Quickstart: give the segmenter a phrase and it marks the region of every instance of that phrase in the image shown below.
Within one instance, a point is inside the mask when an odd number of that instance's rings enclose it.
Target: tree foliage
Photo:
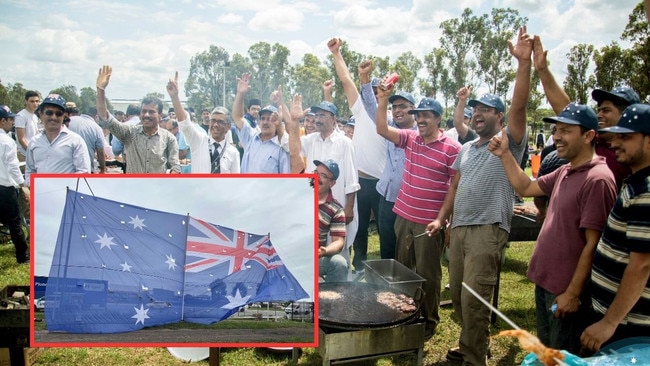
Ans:
[[[587,104],[589,99],[588,91],[595,83],[595,77],[587,75],[591,57],[594,51],[594,46],[587,44],[577,44],[567,53],[568,63],[567,68],[568,74],[564,81],[564,88],[570,99],[581,104]]]
[[[626,65],[629,78],[629,84],[640,96],[642,100],[649,101],[650,91],[650,28],[648,24],[648,20],[644,11],[644,7],[643,2],[639,2],[630,15],[628,23],[621,37],[624,40],[629,41],[633,44],[628,51],[626,56]]]
[[[483,37],[481,43],[481,47],[476,48],[477,54],[479,76],[488,87],[489,92],[500,96],[505,100],[511,85],[515,78],[515,73],[513,69],[513,58],[510,54],[508,48],[507,41],[511,39],[516,35],[519,28],[526,24],[527,18],[519,16],[518,11],[510,8],[504,9],[500,8],[496,8],[491,10],[491,16],[483,18],[482,26],[484,24]]]
[[[304,106],[310,106],[315,105],[321,102],[323,98],[321,84],[328,79],[329,73],[328,69],[324,67],[318,57],[312,54],[308,53],[303,56],[302,63],[297,65],[294,67],[292,80],[294,81],[294,85],[292,87],[293,91],[302,95]]]
[[[189,99],[188,104],[197,110],[204,108],[210,109],[215,106],[221,105],[225,105],[224,97],[222,92],[224,80],[224,71],[229,61],[229,55],[227,51],[221,47],[214,45],[210,45],[209,50],[198,53],[190,59],[190,70],[185,85],[185,94]]]

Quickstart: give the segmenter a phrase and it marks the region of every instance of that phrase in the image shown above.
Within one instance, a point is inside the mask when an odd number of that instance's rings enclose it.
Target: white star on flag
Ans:
[[[171,253],[170,255],[166,255],[167,260],[164,262],[170,267],[167,269],[174,270],[177,265],[176,266],[175,260],[172,256]]]
[[[131,270],[132,266],[128,265],[128,264],[126,261],[122,264],[119,265],[122,267],[122,271],[126,272],[128,272],[126,271],[131,272]]]
[[[111,250],[112,250],[111,246],[113,245],[117,245],[117,244],[113,242],[113,237],[108,237],[106,231],[102,237],[98,234],[96,235],[100,238],[94,242],[96,243],[100,243],[100,249],[107,247]]]
[[[232,309],[245,305],[250,296],[242,297],[241,296],[239,289],[237,289],[235,295],[236,296],[226,296],[229,302],[228,304],[222,306],[221,308],[226,309]]]
[[[136,318],[136,322],[135,325],[136,325],[140,322],[144,325],[144,320],[151,318],[147,315],[149,308],[145,309],[144,309],[142,303],[140,309],[133,307],[136,312],[136,314],[130,318]]]
[[[142,232],[144,226],[145,228],[146,226],[144,223],[144,219],[140,219],[137,214],[135,217],[136,218],[129,216],[131,219],[132,220],[128,223],[133,225],[133,229],[139,228]]]

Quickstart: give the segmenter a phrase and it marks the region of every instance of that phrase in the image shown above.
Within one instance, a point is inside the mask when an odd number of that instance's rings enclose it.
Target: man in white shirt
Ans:
[[[210,135],[206,134],[203,128],[191,122],[189,115],[182,106],[178,93],[178,72],[176,72],[174,80],[170,79],[167,85],[167,90],[172,101],[178,122],[192,153],[191,169],[191,173],[240,173],[240,162],[239,151],[227,141],[226,135],[230,130],[231,122],[230,124],[229,111],[224,107],[218,107],[214,108],[210,115],[209,127]],[[215,149],[215,143],[220,147]]]
[[[18,113],[15,118],[15,127],[17,144],[19,155],[19,160],[24,161],[28,144],[32,137],[35,136],[39,129],[38,124],[38,118],[35,113],[40,104],[40,95],[35,91],[27,91],[25,95],[25,108]]]
[[[17,156],[17,148],[14,140],[8,136],[8,132],[13,128],[15,116],[6,105],[0,105],[0,208],[0,222],[9,229],[11,238],[15,248],[15,256],[18,263],[25,263],[29,262],[29,252],[25,236],[21,227],[21,222],[19,200],[17,188],[21,188],[24,182],[23,176],[19,169],[19,162]]]

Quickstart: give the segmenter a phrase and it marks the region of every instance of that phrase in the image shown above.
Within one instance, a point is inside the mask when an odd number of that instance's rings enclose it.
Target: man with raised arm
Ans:
[[[352,263],[356,271],[363,271],[363,261],[367,260],[368,230],[372,210],[377,217],[378,214],[379,195],[376,188],[379,179],[385,167],[386,157],[385,141],[375,133],[375,127],[365,109],[361,98],[340,51],[342,41],[337,38],[328,41],[328,46],[332,54],[333,60],[337,75],[342,84],[343,90],[355,120],[355,131],[352,139],[355,150],[360,189],[357,194],[358,227],[353,241],[354,255]]]
[[[241,173],[271,173],[282,174],[291,173],[289,153],[282,148],[277,132],[277,125],[280,119],[277,108],[271,105],[262,108],[259,113],[259,131],[253,128],[244,117],[243,104],[244,97],[250,87],[251,74],[245,73],[238,79],[237,91],[233,105],[233,110],[232,115],[237,129],[237,133],[244,149],[244,153],[241,164]]]
[[[451,180],[456,173],[451,167],[460,149],[460,143],[447,137],[439,127],[443,110],[441,104],[431,98],[423,98],[417,108],[407,111],[416,116],[418,130],[396,128],[388,125],[386,112],[392,87],[387,90],[379,88],[377,93],[378,103],[376,118],[376,130],[378,134],[405,151],[405,159],[402,183],[393,210],[396,214],[395,231],[397,240],[396,259],[427,280],[423,285],[425,296],[423,303],[423,315],[426,319],[425,339],[432,337],[440,320],[438,312],[439,307],[442,275],[441,258],[444,246],[444,232],[439,232],[434,235],[414,237],[425,232],[427,224],[436,217],[443,202]]]
[[[180,174],[180,164],[178,155],[178,146],[175,136],[163,128],[159,128],[163,107],[162,101],[156,98],[148,97],[142,100],[140,117],[141,125],[132,125],[120,122],[108,112],[106,101],[105,90],[109,83],[113,68],[105,64],[99,71],[96,83],[97,93],[97,110],[100,126],[107,129],[124,144],[125,153],[128,157],[127,173],[164,173],[168,171],[174,174]]]
[[[449,258],[450,291],[455,312],[461,324],[459,347],[450,349],[447,354],[447,360],[461,361],[471,365],[486,365],[490,318],[490,310],[461,286],[463,281],[489,301],[497,283],[502,254],[508,239],[514,204],[514,193],[499,159],[487,150],[489,140],[500,131],[504,121],[505,105],[499,96],[487,94],[476,100],[469,100],[468,105],[473,108],[472,125],[479,138],[463,145],[452,167],[456,172],[437,218],[426,227],[432,234],[444,227],[453,214],[450,225],[454,232],[450,239]],[[518,61],[514,92],[506,132],[509,136],[510,150],[519,162],[522,157],[526,144],[526,107],[530,86],[532,39],[526,32],[526,27],[519,29],[517,45],[508,42],[510,52]]]

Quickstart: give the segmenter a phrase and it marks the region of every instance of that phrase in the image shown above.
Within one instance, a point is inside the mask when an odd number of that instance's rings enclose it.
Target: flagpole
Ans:
[[[185,267],[187,263],[187,244],[189,232],[190,220],[190,215],[191,214],[187,213],[186,226],[186,236],[185,245],[186,245],[184,253],[185,256],[183,264],[183,276],[182,281],[181,304],[181,319],[183,322],[184,318],[184,310],[185,284],[185,280],[186,274]]]

